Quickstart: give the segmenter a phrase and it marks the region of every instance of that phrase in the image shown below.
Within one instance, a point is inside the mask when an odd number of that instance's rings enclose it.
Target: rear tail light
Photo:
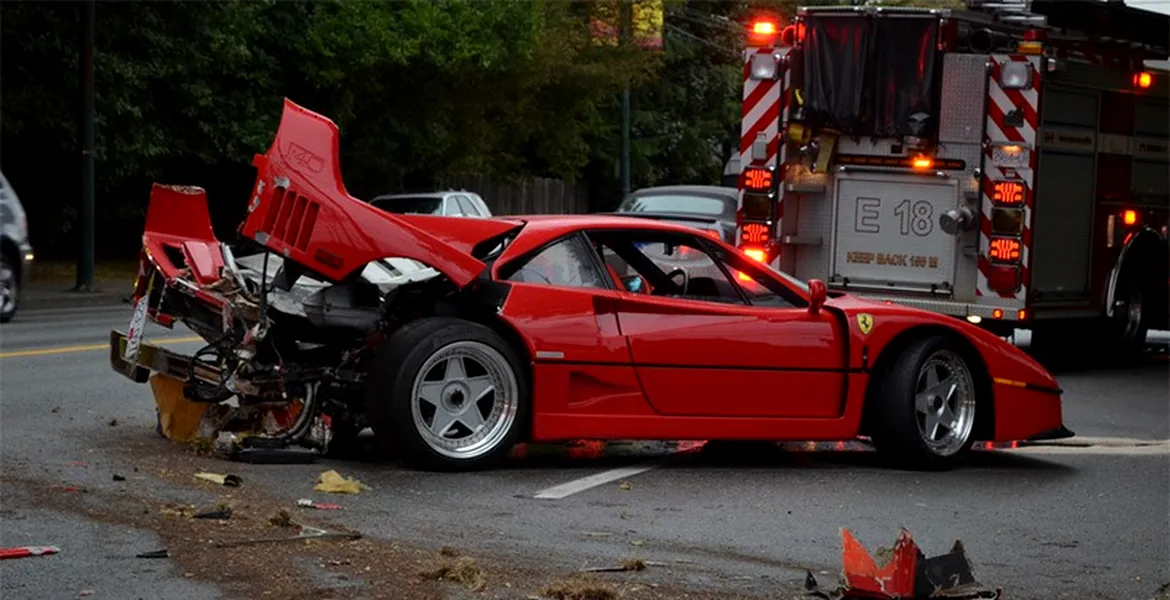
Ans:
[[[1127,226],[1131,226],[1135,225],[1138,221],[1138,216],[1136,210],[1125,210],[1122,214],[1122,219],[1123,223]]]
[[[988,283],[989,287],[993,290],[1002,293],[1014,293],[1020,289],[1021,285],[1021,273],[1019,267],[1015,266],[992,266],[987,273]]]

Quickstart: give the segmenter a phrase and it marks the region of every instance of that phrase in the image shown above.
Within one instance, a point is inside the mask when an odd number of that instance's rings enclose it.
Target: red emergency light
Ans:
[[[1021,242],[1017,239],[1001,237],[990,239],[990,256],[993,261],[1001,263],[1013,263],[1019,261],[1021,257]]]
[[[758,167],[749,167],[743,171],[744,185],[745,189],[752,191],[770,191],[773,181],[773,174],[770,169]]]
[[[763,244],[768,238],[768,229],[767,225],[759,223],[749,223],[742,226],[741,240],[746,243],[751,244]]]
[[[748,28],[748,41],[750,46],[774,46],[778,35],[780,31],[779,23],[777,19],[767,16],[763,16],[753,19]]]
[[[994,185],[993,201],[999,204],[1006,204],[1010,205],[1021,204],[1024,202],[1024,187],[1022,183],[1017,181],[996,181]]]

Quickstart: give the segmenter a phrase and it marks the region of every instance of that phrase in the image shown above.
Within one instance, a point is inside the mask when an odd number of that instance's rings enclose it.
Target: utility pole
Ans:
[[[82,162],[81,166],[82,184],[80,219],[80,249],[76,273],[76,285],[73,291],[84,292],[91,291],[94,283],[94,248],[95,244],[94,225],[95,219],[94,196],[94,76],[93,68],[95,17],[95,0],[86,0],[82,6],[82,24],[83,34],[80,65],[80,74],[82,102],[80,124],[81,139],[79,145]]]
[[[623,89],[621,99],[622,136],[621,161],[621,201],[629,194],[631,185],[630,150],[630,88],[629,77],[627,77]],[[633,7],[632,0],[620,0],[620,39],[622,47],[628,51],[632,35],[632,19]]]

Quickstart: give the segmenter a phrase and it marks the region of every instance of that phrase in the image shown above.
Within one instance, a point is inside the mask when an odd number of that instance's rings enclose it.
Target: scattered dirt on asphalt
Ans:
[[[220,544],[295,536],[300,525],[342,533],[357,534],[337,525],[320,522],[312,512],[287,509],[287,501],[271,496],[258,486],[225,487],[191,477],[195,471],[230,472],[232,463],[193,456],[178,446],[139,440],[118,446],[126,459],[134,462],[139,475],[156,478],[174,486],[214,493],[218,503],[232,508],[231,519],[195,519],[191,515],[212,505],[194,506],[169,502],[150,496],[150,485],[91,489],[5,475],[0,480],[32,506],[75,513],[91,520],[153,531],[159,535],[181,574],[217,585],[228,597],[309,600],[338,598],[437,599],[662,600],[680,598],[691,600],[727,600],[726,594],[677,588],[661,583],[650,583],[636,570],[652,568],[641,561],[632,561],[627,572],[582,575],[520,561],[514,557],[474,556],[447,546],[436,552],[377,538],[276,541],[224,547]],[[160,549],[134,549],[134,553]]]

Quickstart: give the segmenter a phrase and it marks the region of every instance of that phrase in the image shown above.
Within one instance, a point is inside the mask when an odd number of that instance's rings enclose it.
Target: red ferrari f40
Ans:
[[[869,302],[788,276],[693,228],[634,217],[603,215],[540,215],[478,219],[386,213],[348,194],[339,171],[339,130],[332,121],[286,100],[275,141],[253,161],[258,173],[236,241],[223,243],[213,233],[203,189],[156,184],[151,191],[130,328],[111,332],[111,364],[116,371],[143,384],[155,375],[181,380],[185,401],[215,405],[234,400],[234,420],[252,423],[250,434],[231,442],[239,447],[301,446],[336,454],[353,448],[360,431],[371,427],[379,443],[419,469],[464,470],[495,465],[516,443],[567,440],[871,440],[877,450],[912,468],[945,469],[960,462],[977,441],[1035,440],[1073,435],[1062,424],[1061,388],[1043,367],[1005,340],[961,320],[893,304]],[[170,328],[180,322],[207,342],[191,355],[143,343],[146,319]]]

